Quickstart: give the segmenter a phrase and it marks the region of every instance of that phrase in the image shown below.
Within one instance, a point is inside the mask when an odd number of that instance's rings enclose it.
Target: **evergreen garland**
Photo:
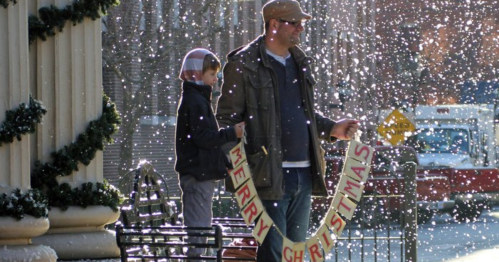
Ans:
[[[99,120],[90,121],[85,133],[79,135],[76,142],[52,154],[55,161],[51,164],[42,164],[37,161],[31,175],[32,188],[24,195],[19,188],[10,195],[0,193],[0,217],[9,216],[20,220],[26,215],[31,215],[37,218],[48,217],[48,205],[59,207],[63,210],[67,210],[68,206],[73,205],[84,207],[95,205],[109,206],[113,211],[118,212],[118,207],[123,201],[123,197],[120,192],[106,181],[94,184],[90,182],[82,184],[81,188],[72,188],[68,183],[58,184],[55,177],[59,175],[68,175],[77,170],[78,161],[88,165],[93,159],[97,150],[104,150],[104,141],[113,142],[111,135],[115,133],[121,121],[115,106],[105,94],[103,94],[103,111]],[[0,142],[12,142],[14,137],[20,140],[21,133],[34,132],[34,124],[40,122],[41,115],[47,113],[41,103],[30,97],[30,108],[22,103],[19,109],[7,111],[7,120],[0,130]],[[41,191],[46,190],[46,197]]]
[[[30,95],[29,102],[29,107],[24,103],[21,104],[18,109],[6,111],[6,119],[0,127],[0,146],[4,143],[12,143],[16,137],[19,142],[21,140],[21,136],[27,133],[34,133],[36,129],[36,124],[40,123],[43,115],[46,114],[47,111],[40,102],[36,100]]]
[[[41,189],[45,186],[50,189],[57,187],[58,185],[56,178],[58,176],[66,176],[71,175],[74,171],[78,171],[78,162],[88,165],[92,161],[97,150],[104,150],[104,142],[113,143],[111,135],[116,132],[121,121],[115,106],[104,93],[102,104],[103,108],[101,117],[97,120],[91,121],[84,132],[78,136],[75,142],[51,154],[54,161],[51,163],[42,163],[37,160],[31,174],[31,183],[32,187]]]
[[[7,8],[9,4],[9,2],[12,2],[14,5],[17,4],[17,0],[0,0],[0,5],[4,7],[5,8]]]
[[[70,184],[64,183],[48,191],[47,190],[48,201],[51,207],[59,207],[63,211],[67,210],[69,206],[78,206],[85,207],[95,205],[109,206],[113,211],[117,212],[124,199],[120,191],[115,188],[105,180],[103,183],[95,183],[95,188],[93,183],[89,182],[82,184],[80,188],[71,188]]]
[[[37,161],[31,175],[31,181],[33,188],[24,195],[18,188],[9,196],[5,194],[0,194],[0,216],[12,216],[18,219],[22,219],[26,213],[38,218],[43,216],[48,217],[47,202],[64,210],[70,205],[76,205],[84,207],[91,205],[100,205],[109,206],[116,212],[123,199],[119,191],[107,183],[96,183],[95,188],[91,182],[83,184],[81,189],[73,189],[66,183],[59,185],[54,177],[59,175],[64,176],[78,170],[78,162],[88,165],[93,159],[97,150],[104,150],[104,142],[113,143],[111,135],[115,133],[121,121],[113,103],[104,94],[103,99],[103,113],[100,119],[90,122],[85,133],[79,135],[76,142],[58,151],[51,154],[54,159],[52,164],[47,163],[43,164]],[[119,5],[119,0],[75,0],[73,4],[61,9],[53,5],[38,9],[39,17],[30,14],[28,21],[29,25],[29,41],[30,45],[37,37],[45,41],[48,36],[54,36],[57,30],[61,33],[68,19],[74,25],[83,22],[85,18],[96,20],[112,6]],[[19,109],[6,111],[6,120],[0,128],[0,144],[13,142],[14,137],[21,141],[21,135],[35,132],[35,124],[40,123],[42,115],[46,113],[46,109],[37,101],[30,96],[30,107],[21,104]],[[0,0],[0,4],[6,9],[11,1],[15,5],[18,0]],[[50,188],[47,192],[49,200],[37,189]]]
[[[43,218],[48,218],[48,204],[47,197],[40,192],[42,191],[35,189],[31,189],[23,194],[20,189],[16,189],[9,195],[4,193],[0,195],[0,217],[5,216],[13,217],[20,221],[25,215],[30,215],[36,218],[45,217]]]
[[[95,20],[101,17],[101,14],[106,14],[108,9],[112,6],[119,5],[119,0],[75,0],[72,4],[61,9],[53,5],[47,7],[43,7],[38,10],[39,16],[34,15],[30,15],[28,20],[29,24],[29,41],[30,45],[37,37],[45,41],[48,36],[54,36],[57,30],[61,33],[67,21],[71,21],[73,25],[82,23],[85,18],[89,18]],[[8,1],[6,0],[0,0],[1,1]]]

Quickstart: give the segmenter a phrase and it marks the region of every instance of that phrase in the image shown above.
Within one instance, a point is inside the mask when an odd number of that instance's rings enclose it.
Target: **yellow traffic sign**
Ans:
[[[384,120],[382,124],[377,128],[378,133],[393,145],[397,145],[405,140],[406,136],[408,132],[415,132],[415,127],[413,123],[397,109],[393,110]]]

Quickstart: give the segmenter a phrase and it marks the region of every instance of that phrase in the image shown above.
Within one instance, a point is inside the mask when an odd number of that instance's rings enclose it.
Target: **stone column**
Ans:
[[[0,126],[6,119],[5,114],[6,110],[17,110],[22,103],[29,105],[29,76],[27,6],[28,0],[19,0],[16,5],[11,3],[7,8],[0,6],[0,31],[4,37],[0,37]],[[7,261],[51,261],[56,261],[57,257],[54,251],[46,246],[31,244],[31,238],[44,234],[49,229],[49,220],[45,218],[37,218],[27,215],[20,220],[7,216],[0,216],[0,261]],[[30,189],[30,142],[29,135],[23,135],[21,142],[16,139],[11,143],[3,143],[0,147],[0,194],[11,195],[15,189],[20,189],[23,194]]]
[[[85,19],[83,23],[73,26],[71,22],[67,22],[63,32],[58,32],[54,37],[50,37],[45,41],[37,40],[31,48],[31,52],[36,52],[36,87],[38,98],[42,100],[48,112],[43,125],[37,133],[37,150],[36,154],[42,162],[52,162],[50,154],[77,140],[78,135],[84,132],[90,121],[98,119],[101,115],[102,91],[101,20]],[[48,233],[33,240],[35,243],[46,244],[54,249],[60,259],[78,259],[118,257],[119,252],[113,231],[104,230],[104,226],[117,221],[120,213],[112,211],[109,207],[97,206],[82,208],[74,206],[63,212],[58,208],[51,208],[49,213],[50,227]],[[95,183],[103,181],[103,158],[102,151],[98,151],[93,161],[87,166],[80,163],[76,172],[69,176],[57,178],[58,182],[70,184],[73,188],[80,187],[82,183],[89,182]],[[61,8],[72,4],[74,0],[34,0],[37,9],[51,4]]]

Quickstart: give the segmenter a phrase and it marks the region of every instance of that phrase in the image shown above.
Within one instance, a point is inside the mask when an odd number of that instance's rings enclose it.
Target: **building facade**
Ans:
[[[376,16],[376,32],[378,40],[376,44],[377,64],[377,86],[381,92],[377,93],[376,100],[385,108],[405,102],[410,105],[419,104],[450,104],[459,103],[461,90],[465,82],[471,81],[475,82],[490,81],[497,82],[499,77],[499,10],[499,2],[492,0],[476,1],[446,0],[426,0],[422,1],[394,0],[381,0],[377,2],[378,10]]]

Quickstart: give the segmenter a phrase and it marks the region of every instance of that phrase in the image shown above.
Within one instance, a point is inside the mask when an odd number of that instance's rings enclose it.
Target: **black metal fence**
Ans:
[[[403,179],[394,175],[395,186],[400,188],[399,194],[388,194],[384,195],[373,193],[368,195],[364,195],[358,206],[355,214],[352,220],[348,221],[340,238],[336,241],[335,246],[330,254],[325,254],[326,261],[347,262],[376,262],[380,261],[387,262],[396,261],[417,262],[417,210],[416,187],[416,163],[410,162],[403,165]],[[396,208],[392,206],[394,202],[401,204]],[[317,227],[317,225],[312,224],[311,228]]]
[[[336,241],[334,247],[329,254],[324,254],[325,261],[358,262],[398,261],[417,262],[417,210],[416,187],[416,163],[410,162],[403,165],[403,177],[394,175],[393,186],[400,190],[394,190],[393,194],[376,194],[377,190],[363,196],[352,219],[348,221],[342,234]],[[138,259],[133,261],[182,261],[187,258],[182,253],[182,249],[192,244],[185,241],[189,234],[196,234],[184,227],[164,227],[155,229],[138,231],[132,228],[122,227],[117,227],[117,239],[122,253],[122,257]],[[233,247],[229,245],[237,238],[251,238],[252,229],[246,227],[243,222],[236,225],[239,229],[235,231],[227,230],[231,218],[241,222],[241,217],[235,199],[223,193],[220,188],[214,199],[213,205],[214,217],[224,218],[228,224],[223,226],[224,230],[219,232],[216,225],[204,234],[211,240],[205,245],[200,245],[210,250],[204,260],[212,260],[221,261],[223,249],[236,249],[240,251],[256,247]],[[310,230],[311,236],[318,227],[328,208],[323,208],[312,212]],[[180,199],[170,198],[180,206]],[[397,203],[397,208],[392,207],[393,203]],[[224,222],[214,221],[219,224]],[[150,252],[151,248],[156,251]]]
[[[342,235],[336,242],[335,246],[330,254],[323,254],[327,261],[334,261],[341,262],[350,261],[361,262],[365,261],[372,262],[385,261],[389,262],[394,261],[417,262],[417,210],[416,177],[416,163],[409,162],[403,165],[403,177],[393,174],[393,194],[377,194],[376,188],[368,195],[364,195],[352,220],[348,221]],[[219,196],[214,198],[214,215],[221,217],[240,217],[236,201],[232,198]],[[310,220],[310,235],[319,227],[322,218],[326,216],[327,208],[320,208],[313,211]]]

